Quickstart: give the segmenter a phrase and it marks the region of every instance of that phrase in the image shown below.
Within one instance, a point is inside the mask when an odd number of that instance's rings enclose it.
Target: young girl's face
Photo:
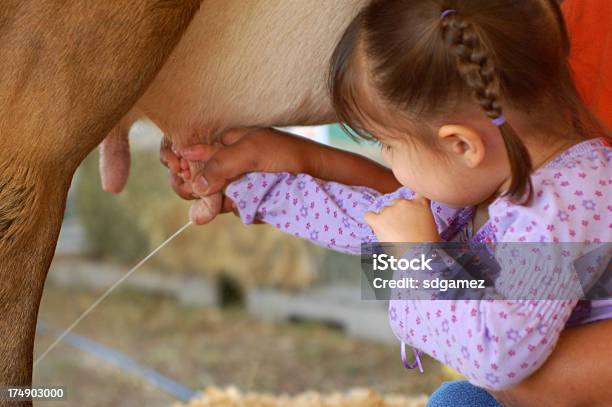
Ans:
[[[386,138],[381,142],[382,157],[391,168],[396,178],[400,183],[426,198],[454,207],[464,207],[477,205],[485,201],[495,194],[508,178],[510,173],[503,150],[501,155],[497,152],[501,149],[494,143],[485,143],[485,151],[475,152],[479,157],[473,158],[474,154],[468,158],[466,150],[476,148],[452,136],[442,139],[439,147],[435,148],[405,136],[401,137]]]
[[[417,119],[381,99],[375,85],[376,81],[370,74],[366,56],[359,45],[352,60],[356,86],[353,91],[360,110],[366,113],[363,126],[382,143],[382,158],[387,162],[399,182],[424,197],[454,207],[463,207],[476,205],[485,201],[495,194],[510,177],[510,170],[504,145],[498,131],[469,100],[465,106],[457,106],[443,118],[431,119],[421,116]],[[445,121],[456,125],[445,125]],[[413,120],[419,121],[417,126]]]

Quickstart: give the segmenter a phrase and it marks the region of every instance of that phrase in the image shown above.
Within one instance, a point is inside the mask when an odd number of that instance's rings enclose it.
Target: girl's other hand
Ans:
[[[441,240],[432,214],[429,200],[416,194],[412,199],[408,200],[402,199],[395,199],[390,205],[383,208],[378,214],[373,212],[367,212],[364,217],[365,222],[370,226],[376,235],[379,242],[403,242],[407,243],[436,242]]]

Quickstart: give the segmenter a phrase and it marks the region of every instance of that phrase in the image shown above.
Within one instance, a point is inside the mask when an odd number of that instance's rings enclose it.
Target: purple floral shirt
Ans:
[[[553,350],[560,333],[569,323],[578,324],[612,317],[612,300],[589,301],[561,300],[446,300],[442,301],[391,299],[389,306],[389,319],[392,330],[399,340],[421,350],[465,375],[473,384],[490,389],[503,389],[521,381],[540,367]],[[431,206],[440,235],[445,241],[542,242],[612,242],[612,148],[600,140],[588,140],[570,148],[533,174],[534,198],[529,206],[516,205],[503,196],[489,206],[489,220],[477,233],[471,230],[472,208],[454,209],[432,201]],[[225,194],[237,203],[242,221],[248,224],[257,219],[284,231],[337,251],[359,254],[362,242],[375,242],[377,238],[362,218],[367,211],[377,211],[398,197],[410,199],[414,193],[405,187],[386,195],[365,187],[349,186],[317,179],[305,174],[293,175],[286,173],[251,173],[229,185]]]

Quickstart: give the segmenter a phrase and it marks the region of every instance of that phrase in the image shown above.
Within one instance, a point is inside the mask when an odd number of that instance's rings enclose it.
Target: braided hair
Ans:
[[[454,56],[459,74],[471,91],[474,98],[488,118],[498,127],[504,142],[510,163],[512,176],[511,183],[506,194],[515,197],[521,197],[525,202],[531,198],[533,188],[529,177],[533,168],[527,149],[513,128],[504,118],[499,93],[499,81],[493,58],[484,40],[480,38],[479,34],[471,22],[452,9],[448,9],[441,12],[441,21],[442,33],[450,53]]]

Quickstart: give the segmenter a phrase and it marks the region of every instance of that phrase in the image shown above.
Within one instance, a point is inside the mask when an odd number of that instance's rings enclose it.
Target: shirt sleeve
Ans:
[[[257,220],[270,224],[280,230],[305,239],[324,247],[351,254],[360,254],[361,244],[377,241],[374,233],[363,220],[364,214],[369,210],[380,209],[393,199],[401,197],[408,198],[412,196],[412,191],[401,189],[392,194],[383,195],[377,191],[366,187],[350,186],[334,182],[323,181],[306,174],[293,175],[288,173],[267,173],[255,172],[246,175],[228,186],[225,193],[235,204],[243,222],[249,224]]]

